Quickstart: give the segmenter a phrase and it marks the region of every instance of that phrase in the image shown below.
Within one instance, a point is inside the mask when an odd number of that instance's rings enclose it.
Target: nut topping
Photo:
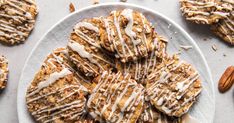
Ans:
[[[234,66],[229,66],[225,71],[221,77],[219,81],[219,83],[218,88],[221,93],[223,93],[229,90],[232,86],[234,82]]]

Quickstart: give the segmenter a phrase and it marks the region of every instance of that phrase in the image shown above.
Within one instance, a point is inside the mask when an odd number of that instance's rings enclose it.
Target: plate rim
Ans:
[[[61,19],[48,29],[37,42],[32,49],[24,63],[20,76],[18,80],[16,103],[17,103],[17,115],[19,123],[21,123],[21,119],[19,111],[20,104],[18,103],[20,99],[19,100],[20,86],[21,84],[20,84],[23,77],[22,75],[26,68],[28,61],[29,63],[30,57],[31,57],[38,46],[50,32],[62,22],[74,15],[83,11],[95,8],[109,6],[113,5],[116,6],[120,5],[125,6],[129,6],[146,10],[147,11],[154,13],[160,16],[165,19],[177,28],[190,40],[192,44],[195,48],[201,57],[203,59],[201,59],[204,64],[205,68],[207,71],[209,81],[212,86],[211,89],[213,95],[211,96],[213,100],[214,111],[212,113],[212,123],[214,120],[216,106],[215,101],[216,99],[214,87],[214,83],[213,78],[211,73],[210,68],[205,57],[200,48],[197,44],[184,28],[183,28],[178,24],[171,19],[165,15],[153,9],[143,6],[131,3],[113,2],[105,2],[107,3],[102,3],[94,5],[90,5],[82,8],[74,12],[67,15]]]

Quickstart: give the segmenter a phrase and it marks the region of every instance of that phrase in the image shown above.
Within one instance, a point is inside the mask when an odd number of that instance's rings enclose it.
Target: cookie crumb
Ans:
[[[182,53],[180,50],[174,54],[178,55],[181,55]]]
[[[75,7],[74,7],[73,3],[70,3],[69,5],[69,9],[70,13],[74,12],[75,11]]]
[[[207,41],[207,38],[202,39],[205,41]]]
[[[180,49],[181,48],[187,51],[188,50],[194,48],[192,46],[188,45],[180,45]]]
[[[214,45],[216,44],[212,45],[212,49],[215,51],[219,50],[218,49],[216,45]]]
[[[99,0],[93,0],[93,4],[99,4]]]
[[[120,0],[120,2],[127,2],[127,0]]]
[[[223,55],[225,58],[227,56],[224,52]]]
[[[168,30],[171,26],[171,24],[168,24]]]

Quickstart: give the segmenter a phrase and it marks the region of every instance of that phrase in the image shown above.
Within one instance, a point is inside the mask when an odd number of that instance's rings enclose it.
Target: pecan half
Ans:
[[[70,2],[69,6],[69,10],[71,13],[75,11],[75,8],[72,2],[71,4]]]
[[[223,93],[229,90],[232,86],[234,82],[234,66],[229,66],[225,71],[221,77],[219,81],[218,88],[221,93]]]

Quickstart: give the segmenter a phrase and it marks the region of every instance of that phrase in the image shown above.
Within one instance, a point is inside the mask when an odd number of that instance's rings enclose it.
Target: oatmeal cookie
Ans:
[[[47,57],[39,71],[35,76],[32,82],[27,90],[26,97],[27,108],[36,121],[41,123],[52,122],[76,122],[83,118],[85,114],[85,108],[86,100],[85,96],[89,91],[82,85],[86,80],[76,74],[69,64],[67,57],[64,53],[66,53],[65,48],[58,48],[52,53]]]
[[[86,76],[96,76],[101,72],[108,70],[112,70],[110,69],[114,67],[114,61],[103,48],[102,49],[100,45],[99,26],[102,20],[99,18],[94,18],[90,19],[86,19],[78,23],[74,28],[72,34],[71,32],[70,40],[68,44],[68,47],[69,55],[71,59],[75,64],[79,70],[83,72]]]
[[[23,43],[29,35],[32,29],[34,28],[35,20],[37,13],[37,7],[35,1],[36,0],[0,0],[0,42],[5,43],[11,45],[21,43]]]
[[[102,122],[114,123],[118,122],[123,123],[129,122],[127,123],[135,123],[140,115],[142,110],[144,98],[144,87],[138,84],[132,79],[128,75],[124,76],[119,72],[116,74],[117,73],[112,73],[104,72],[104,73],[93,80],[94,82],[92,83],[97,83],[96,87],[94,88],[90,97],[87,104],[88,110],[91,115],[94,118]]]
[[[234,45],[234,1],[231,3],[231,1],[228,3],[233,5],[233,10],[227,18],[221,20],[216,24],[212,25],[211,28],[214,33],[225,41],[231,44],[232,45]]]
[[[179,58],[175,55],[172,57],[170,57],[161,64],[156,67],[155,71],[150,74],[147,79],[146,94],[146,99],[150,101],[152,105],[154,105],[156,108],[169,116],[174,116],[179,117],[185,113],[186,113],[196,100],[197,96],[200,94],[201,90],[201,81],[199,78],[198,72],[189,64],[183,61],[179,60]]]
[[[7,59],[3,56],[0,56],[0,90],[4,89],[6,86],[8,78],[8,71],[9,73],[8,68],[8,63]]]
[[[137,81],[139,83],[143,85],[145,85],[145,80],[150,73],[154,70],[155,70],[155,67],[163,61],[163,59],[167,57],[168,56],[166,52],[166,39],[160,36],[156,36],[155,40],[154,38],[154,43],[153,43],[155,48],[150,54],[148,57],[139,59],[135,61],[123,63],[118,61],[116,62],[116,66],[117,70],[121,71],[123,75],[129,74],[132,78],[133,79]]]
[[[148,102],[146,102],[145,101],[144,106],[143,112],[137,122],[138,123],[180,123],[178,118],[172,117],[170,117],[157,110],[157,109]]]
[[[183,16],[185,16],[186,19],[199,24],[212,24],[216,23],[221,19],[223,19],[230,15],[230,11],[232,11],[232,6],[229,4],[228,4],[222,2],[226,0],[180,0],[181,5],[181,9]]]
[[[100,30],[101,41],[101,45],[106,49],[114,53],[116,58],[120,59],[122,63],[123,62],[133,61],[143,57],[147,57],[149,52],[153,50],[153,39],[154,29],[151,24],[145,17],[142,13],[137,12],[130,9],[125,9],[121,11],[112,11],[110,15],[107,18],[103,19],[103,23]]]

